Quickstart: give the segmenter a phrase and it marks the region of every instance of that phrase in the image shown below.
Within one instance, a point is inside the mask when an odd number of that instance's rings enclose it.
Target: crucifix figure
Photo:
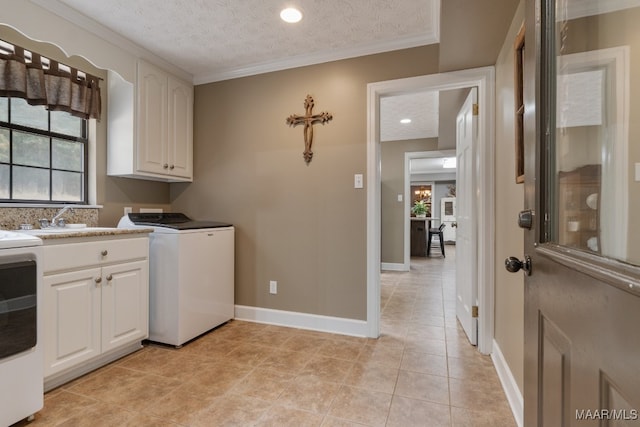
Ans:
[[[304,124],[304,133],[305,151],[302,153],[307,166],[312,159],[313,155],[312,149],[313,137],[313,125],[319,123],[324,124],[333,119],[332,114],[327,112],[323,112],[319,114],[313,115],[312,112],[314,105],[314,99],[309,95],[307,95],[304,102],[305,110],[305,115],[303,116],[293,114],[286,119],[286,123],[290,126],[294,127],[300,124]]]

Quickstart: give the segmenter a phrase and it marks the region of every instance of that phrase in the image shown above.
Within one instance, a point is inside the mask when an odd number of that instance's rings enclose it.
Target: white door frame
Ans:
[[[474,199],[477,207],[478,217],[474,224],[478,245],[478,298],[479,312],[478,349],[481,353],[488,354],[492,353],[494,312],[494,217],[494,148],[495,70],[493,66],[473,69],[380,82],[367,84],[368,123],[367,128],[367,333],[369,337],[378,338],[380,328],[380,289],[381,207],[381,165],[379,121],[379,102],[381,97],[409,92],[457,89],[478,86],[478,94],[480,114],[477,156],[476,160],[478,167],[477,186]]]

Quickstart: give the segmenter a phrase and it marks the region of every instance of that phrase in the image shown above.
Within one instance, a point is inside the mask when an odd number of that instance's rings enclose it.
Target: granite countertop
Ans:
[[[147,234],[155,231],[151,228],[138,228],[132,229],[100,227],[87,227],[85,228],[54,229],[50,230],[46,229],[22,230],[18,230],[16,231],[32,235],[44,240],[54,239],[71,238],[102,237],[107,236],[118,236],[130,234]]]

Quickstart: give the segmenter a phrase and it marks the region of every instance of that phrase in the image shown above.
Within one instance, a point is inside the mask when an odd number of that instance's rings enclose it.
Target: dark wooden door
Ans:
[[[526,0],[525,75],[525,207],[532,212],[531,229],[521,220],[525,235],[524,255],[530,257],[530,263],[511,263],[511,268],[528,267],[530,273],[525,280],[525,352],[524,417],[526,426],[638,426],[640,406],[640,268],[640,226],[637,218],[640,207],[640,115],[640,8],[629,6],[632,2]],[[584,170],[598,171],[585,175]]]

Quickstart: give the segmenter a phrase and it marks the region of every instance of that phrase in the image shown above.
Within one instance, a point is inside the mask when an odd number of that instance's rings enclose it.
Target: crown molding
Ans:
[[[254,64],[244,67],[231,68],[214,72],[194,76],[194,84],[197,85],[272,72],[347,59],[391,51],[416,47],[437,43],[432,35],[400,39],[388,42],[364,45],[342,49],[337,49],[309,54],[295,56],[287,59]]]

